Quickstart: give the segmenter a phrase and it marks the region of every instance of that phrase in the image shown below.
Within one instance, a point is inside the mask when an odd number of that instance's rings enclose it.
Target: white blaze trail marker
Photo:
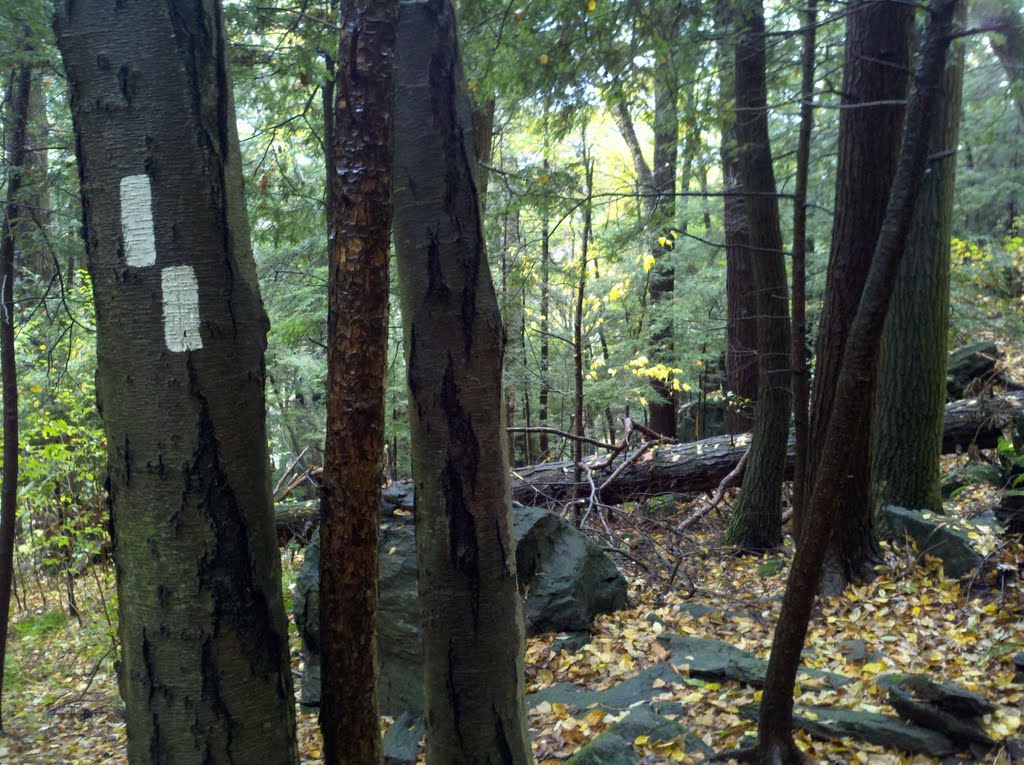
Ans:
[[[128,266],[141,267],[156,265],[156,253],[150,181],[148,175],[134,175],[122,178],[120,185],[120,194],[121,216],[126,262]]]
[[[200,321],[198,285],[194,270],[191,266],[173,266],[162,269],[161,276],[164,333],[165,343],[171,352],[197,351],[203,347],[200,331]],[[120,184],[121,221],[126,265],[132,267],[147,267],[156,265],[156,254],[151,183],[147,174],[122,177]]]
[[[197,350],[203,347],[200,332],[200,322],[198,285],[193,268],[189,266],[175,266],[164,268],[161,273],[165,343],[171,352],[181,352]]]

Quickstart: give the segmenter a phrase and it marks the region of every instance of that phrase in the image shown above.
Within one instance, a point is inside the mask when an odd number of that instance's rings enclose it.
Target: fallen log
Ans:
[[[638,460],[619,471],[601,492],[601,502],[613,504],[640,497],[675,492],[712,492],[728,474],[737,467],[749,444],[749,433],[736,436],[720,436],[682,444],[661,445],[646,451]],[[965,450],[972,444],[982,448],[994,448],[1002,432],[1013,429],[1016,418],[1024,418],[1024,391],[1012,390],[993,396],[955,401],[946,406],[943,445],[944,454]],[[587,497],[592,490],[586,478],[574,481],[574,465],[570,460],[516,468],[512,470],[512,493],[515,500],[528,505],[540,505],[550,502],[564,502]],[[279,537],[303,536],[320,518],[317,501],[279,503],[275,512]],[[630,452],[612,462],[603,475],[610,475]],[[586,460],[590,463],[603,463],[604,455],[596,455]],[[791,439],[788,452],[790,467],[793,456],[793,443]],[[388,489],[389,496],[396,488]]]

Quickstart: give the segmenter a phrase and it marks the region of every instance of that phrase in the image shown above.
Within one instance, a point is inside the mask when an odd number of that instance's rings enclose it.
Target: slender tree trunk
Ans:
[[[320,715],[325,761],[331,765],[373,765],[382,761],[377,695],[378,522],[383,459],[388,338],[394,83],[398,5],[396,0],[347,0],[341,7],[338,65],[325,107],[327,155],[327,209],[330,274],[326,457],[321,481],[320,648],[323,669]]]
[[[583,212],[584,216],[574,315],[573,347],[574,355],[574,433],[581,438],[585,436],[584,404],[584,370],[583,355],[584,351],[583,322],[584,305],[587,280],[587,269],[592,222],[593,178],[593,162],[586,153],[586,138],[584,134],[584,155],[586,195]],[[583,457],[583,442],[577,439],[574,443],[575,480],[579,481],[581,476],[581,464]]]
[[[956,46],[943,78],[939,103],[928,132],[929,155],[934,158],[924,179],[892,301],[890,305],[880,345],[872,456],[873,508],[891,505],[942,513],[940,469],[946,394],[947,337],[949,314],[949,257],[964,61],[962,44]]]
[[[923,41],[913,92],[908,107],[897,171],[863,295],[845,349],[818,478],[810,498],[802,540],[793,559],[769,661],[759,717],[757,761],[766,765],[795,765],[805,761],[793,741],[793,696],[795,679],[829,539],[836,524],[843,484],[834,477],[848,471],[855,458],[851,436],[870,413],[870,377],[889,302],[895,285],[927,159],[927,127],[938,93],[957,0],[933,0],[929,7],[930,18]]]
[[[790,340],[786,272],[768,131],[766,89],[766,43],[762,0],[745,0],[737,10],[737,38],[735,54],[736,124],[737,149],[749,230],[755,288],[757,293],[758,399],[748,466],[744,474],[740,500],[723,541],[752,551],[775,547],[782,541],[781,490],[784,479],[790,410]]]
[[[654,144],[650,176],[654,198],[652,217],[648,222],[653,234],[650,246],[654,264],[651,270],[650,301],[653,329],[651,338],[653,362],[674,366],[674,325],[671,314],[675,281],[675,271],[667,250],[660,242],[661,237],[671,237],[676,215],[675,199],[679,133],[679,99],[678,39],[681,20],[676,9],[667,25],[664,42],[655,48],[659,62],[654,69],[654,118],[653,122]],[[667,380],[653,378],[651,382],[656,396],[649,404],[651,430],[670,438],[677,435],[676,394]]]
[[[485,254],[480,207],[473,169],[469,109],[452,7],[448,0],[431,0],[401,5],[395,129],[395,234],[407,358],[417,523],[416,527],[423,620],[424,676],[427,729],[427,761],[432,765],[460,763],[523,765],[532,761],[524,704],[524,631],[516,575],[501,389],[503,345],[501,320]]]
[[[850,6],[847,18],[845,65],[840,123],[835,216],[825,298],[817,343],[805,487],[813,487],[819,478],[818,468],[838,383],[840,365],[886,209],[886,204],[895,170],[908,85],[914,8],[897,0],[859,0]],[[868,571],[877,551],[870,508],[870,418],[864,418],[859,429],[850,434],[854,447],[850,471],[841,475],[824,476],[842,485],[840,520],[830,547],[825,586],[831,592]],[[865,371],[869,397],[873,395],[875,375],[873,369]]]
[[[727,331],[726,369],[726,389],[731,395],[726,417],[726,427],[731,434],[749,432],[753,426],[758,393],[757,318],[756,292],[753,275],[753,255],[751,250],[745,200],[739,165],[739,151],[735,115],[731,109],[723,109],[722,142],[720,152],[723,180],[723,222],[726,253]],[[731,3],[721,3],[716,6],[715,25],[721,38],[716,55],[720,74],[720,89],[726,98],[735,98],[734,52],[729,38],[735,25]]]
[[[794,419],[795,457],[792,497],[795,538],[799,539],[804,513],[806,489],[806,468],[809,433],[809,373],[807,361],[806,302],[806,272],[807,188],[814,114],[813,110],[817,4],[816,0],[809,0],[801,17],[804,28],[801,74],[801,118],[798,145],[793,221],[792,281],[792,326],[793,334],[791,354]]]
[[[19,201],[19,193],[23,184],[23,167],[27,156],[28,124],[33,68],[28,64],[23,64],[13,72],[7,96],[12,123],[8,154],[7,194],[0,243],[0,380],[3,390],[3,460],[0,489],[0,731],[3,723],[2,702],[10,617],[9,613],[14,570],[14,547],[16,530],[17,488],[19,461],[19,430],[17,376],[15,352],[15,309],[13,289],[15,278],[15,231],[19,229],[19,219],[23,214]]]
[[[546,202],[541,222],[541,284],[540,351],[538,427],[548,427],[548,411],[550,388],[549,382],[550,324],[549,320],[550,302],[550,244],[549,215]],[[549,459],[549,439],[547,433],[541,432],[539,436],[540,460]],[[548,172],[548,162],[545,155],[544,164],[544,173]]]
[[[97,396],[106,430],[111,528],[118,586],[121,694],[126,706],[128,759],[133,763],[282,763],[297,763],[292,685],[272,503],[264,402],[266,320],[250,245],[220,3],[173,0],[158,5],[80,0],[57,5],[55,27],[69,81],[82,189],[83,227],[97,314]]]

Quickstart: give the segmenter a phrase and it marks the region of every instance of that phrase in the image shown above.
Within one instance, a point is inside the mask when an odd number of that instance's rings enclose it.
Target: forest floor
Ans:
[[[798,704],[833,705],[890,713],[874,677],[890,671],[926,672],[937,680],[954,680],[988,698],[997,708],[985,721],[986,731],[999,743],[984,762],[1012,763],[1002,742],[1023,737],[1024,684],[1015,682],[1011,656],[1024,649],[1024,544],[983,533],[977,543],[988,556],[985,575],[962,581],[946,579],[935,559],[919,560],[914,550],[885,545],[876,579],[819,602],[808,639],[808,664],[842,673],[855,681],[841,689],[799,688]],[[527,654],[527,691],[532,692],[563,680],[597,689],[611,686],[668,656],[655,637],[663,631],[717,638],[766,658],[784,587],[792,544],[767,557],[739,556],[714,544],[726,520],[713,513],[681,535],[672,530],[707,499],[675,506],[667,513],[651,517],[642,506],[627,506],[614,527],[618,541],[631,557],[622,564],[630,580],[631,608],[596,620],[592,641],[576,653],[552,652],[553,634],[530,639]],[[82,621],[67,617],[66,587],[57,580],[26,580],[19,584],[4,698],[5,737],[0,738],[0,764],[124,763],[125,725],[114,672],[115,593],[111,569],[98,567],[73,582]],[[692,679],[680,666],[678,682],[666,683],[662,698],[683,701],[686,711],[678,719],[717,751],[733,748],[755,731],[755,724],[739,715],[740,706],[758,701],[759,691],[731,682],[719,684]],[[530,711],[537,763],[561,763],[618,718],[594,711],[574,717],[563,706],[547,704]],[[852,741],[821,742],[798,732],[798,743],[817,763],[930,763],[929,757],[915,757]],[[699,758],[683,753],[677,742],[647,741],[635,746],[648,763],[699,762]],[[994,504],[996,490],[980,486],[963,491],[947,509],[966,518]],[[298,716],[302,763],[321,763],[316,715]],[[839,643],[857,638],[880,657],[856,663],[844,660]],[[284,553],[286,587],[301,561],[301,552]],[[715,610],[697,619],[690,615],[685,604],[703,604]],[[292,642],[296,673],[300,671],[297,642]]]

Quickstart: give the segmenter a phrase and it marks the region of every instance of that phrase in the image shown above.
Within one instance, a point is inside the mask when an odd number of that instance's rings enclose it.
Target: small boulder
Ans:
[[[908,537],[914,540],[920,553],[932,555],[942,561],[945,574],[952,578],[959,578],[975,570],[984,559],[974,548],[969,535],[972,530],[970,525],[951,517],[937,515],[928,511],[913,510],[890,505],[881,510],[880,520],[892,537],[898,540]]]
[[[591,540],[559,516],[539,508],[514,507],[513,517],[520,590],[527,595],[523,608],[528,634],[554,631],[580,634],[588,630],[595,615],[620,609],[626,606],[626,582],[612,560]],[[422,713],[422,654],[412,489],[406,485],[384,492],[380,530],[378,619],[380,655],[379,702],[382,714]],[[319,621],[319,530],[308,545],[297,580],[294,605],[295,622],[302,641],[304,669],[300,687],[300,704],[318,707],[320,698]]]
[[[985,380],[993,375],[999,352],[995,343],[988,341],[980,341],[961,346],[950,353],[947,362],[947,393],[953,399],[963,398],[968,392],[975,380]]]
[[[595,615],[623,610],[627,602],[627,583],[609,556],[594,542],[557,514],[535,507],[516,507],[513,512],[516,547],[516,563],[521,592],[526,594],[524,614],[528,633],[588,631]]]
[[[568,765],[637,765],[642,761],[633,748],[633,744],[641,737],[645,737],[652,744],[666,744],[673,743],[672,750],[688,754],[699,753],[707,756],[713,754],[713,750],[685,726],[656,713],[645,704],[635,708],[626,716],[581,749],[568,761]]]

